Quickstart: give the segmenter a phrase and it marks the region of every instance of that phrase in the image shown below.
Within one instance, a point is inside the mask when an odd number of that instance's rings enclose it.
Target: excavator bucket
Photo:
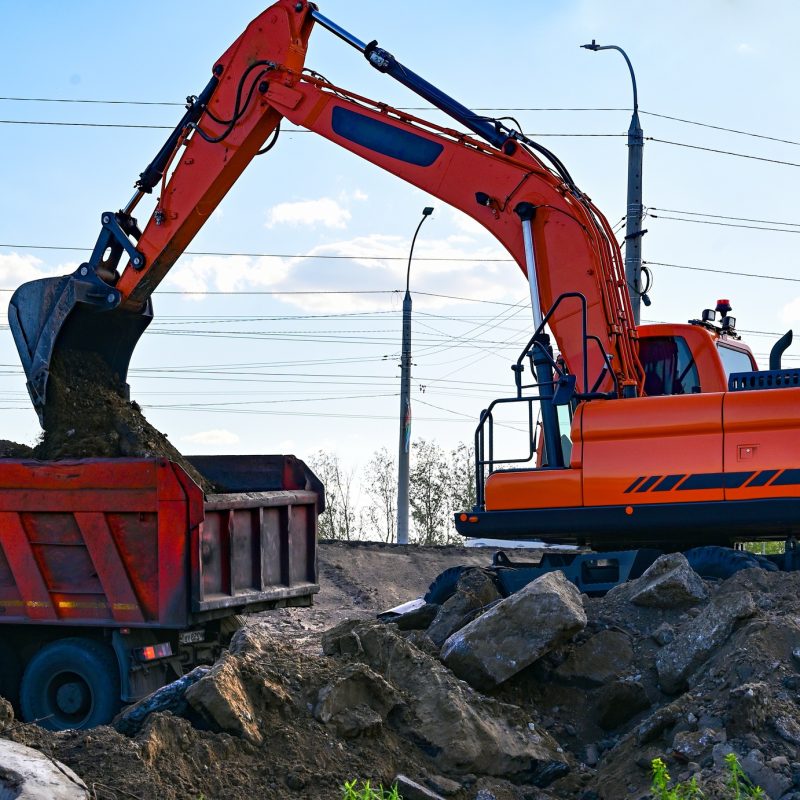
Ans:
[[[139,313],[119,309],[120,293],[101,280],[91,268],[83,264],[74,274],[55,278],[42,279],[23,284],[13,293],[9,308],[9,323],[27,379],[27,388],[41,424],[45,425],[48,382],[52,363],[72,353],[88,358],[98,356],[106,363],[121,385],[126,386],[128,366],[138,340],[152,319],[152,306],[149,300]]]

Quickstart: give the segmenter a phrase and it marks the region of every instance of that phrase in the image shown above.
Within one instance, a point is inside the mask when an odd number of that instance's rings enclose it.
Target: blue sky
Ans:
[[[421,232],[411,279],[415,295],[414,435],[437,439],[446,446],[471,439],[477,414],[492,398],[510,392],[510,363],[530,333],[525,281],[515,265],[494,260],[504,253],[467,218],[314,135],[287,128],[274,151],[252,164],[189,249],[194,251],[275,254],[261,257],[185,256],[155,295],[156,320],[135,353],[129,382],[150,419],[186,452],[295,452],[301,458],[320,448],[336,450],[349,464],[364,464],[376,447],[396,449],[401,295],[408,246],[423,205],[437,208]],[[624,214],[630,83],[623,59],[614,52],[589,53],[578,46],[592,39],[626,48],[636,70],[646,137],[644,166],[645,204],[658,210],[645,221],[644,259],[668,264],[800,279],[795,244],[800,226],[795,188],[800,169],[797,97],[799,6],[793,2],[525,2],[501,4],[329,0],[320,10],[366,41],[375,38],[407,65],[473,109],[619,109],[608,111],[513,111],[525,129],[557,154],[614,225]],[[177,103],[204,86],[215,59],[264,6],[256,2],[216,3],[138,2],[128,7],[97,2],[0,2],[0,63],[3,97]],[[41,275],[66,273],[87,257],[97,235],[99,214],[127,202],[134,181],[169,131],[151,128],[10,124],[24,122],[101,123],[105,125],[172,126],[181,107],[2,100],[0,104],[0,289]],[[721,297],[731,297],[739,324],[756,353],[767,353],[777,333],[800,320],[800,287],[796,283],[654,266],[656,281],[645,319],[685,321]],[[313,32],[306,65],[353,91],[403,107],[424,105],[414,95],[371,69],[356,52],[320,28]],[[0,436],[32,442],[38,430],[7,326],[0,329]],[[669,120],[655,113],[790,141],[786,143]],[[685,212],[767,220],[767,224],[689,215]],[[753,155],[745,159],[682,145]],[[386,292],[372,295],[319,293],[346,290]],[[359,256],[355,259],[299,258],[308,255]],[[450,257],[453,262],[425,261],[425,256]],[[781,228],[770,231],[727,224]],[[469,297],[465,302],[430,295]]]

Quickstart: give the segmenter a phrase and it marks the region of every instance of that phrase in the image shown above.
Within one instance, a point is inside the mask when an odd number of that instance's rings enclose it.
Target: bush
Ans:
[[[703,800],[704,796],[697,783],[697,779],[693,777],[688,783],[681,783],[670,787],[671,778],[668,773],[666,765],[659,757],[651,762],[653,775],[651,789],[655,800]],[[726,784],[730,791],[729,800],[763,800],[766,796],[763,790],[753,784],[742,769],[735,754],[731,753],[724,758],[728,769],[728,777]]]

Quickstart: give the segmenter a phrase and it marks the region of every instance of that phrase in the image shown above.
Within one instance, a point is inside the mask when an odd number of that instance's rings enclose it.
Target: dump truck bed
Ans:
[[[301,461],[291,456],[227,456],[194,458],[194,465],[222,490],[217,494],[205,495],[178,465],[164,459],[106,459],[54,462],[0,460],[0,623],[182,629],[211,618],[287,604],[308,604],[317,591],[316,520],[324,505],[321,485]]]

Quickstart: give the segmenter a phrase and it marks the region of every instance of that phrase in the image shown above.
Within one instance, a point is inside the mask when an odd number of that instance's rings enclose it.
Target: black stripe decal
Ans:
[[[712,489],[723,488],[724,473],[703,473],[690,475],[678,488],[678,491]]]
[[[647,491],[663,476],[657,475],[655,476],[650,476],[636,489],[636,493],[642,493]]]
[[[778,472],[778,470],[765,470],[756,474],[756,476],[747,484],[746,488],[757,487],[761,487],[766,485]]]
[[[755,474],[752,470],[748,472],[744,472],[726,473],[724,480],[725,488],[736,489],[734,488],[739,488],[749,479]]]
[[[636,479],[635,479],[625,491],[624,493],[629,493],[633,491],[641,482],[645,480],[646,476],[640,476]]]
[[[800,469],[786,469],[773,481],[772,486],[778,486],[795,485],[800,484]]]
[[[668,475],[652,490],[655,492],[671,491],[685,476],[684,473],[679,475]]]
[[[732,489],[739,488],[750,478],[755,474],[752,470],[747,472],[721,473],[704,473],[691,475],[678,487],[677,491],[728,488]],[[798,472],[798,483],[800,483],[800,469]]]

